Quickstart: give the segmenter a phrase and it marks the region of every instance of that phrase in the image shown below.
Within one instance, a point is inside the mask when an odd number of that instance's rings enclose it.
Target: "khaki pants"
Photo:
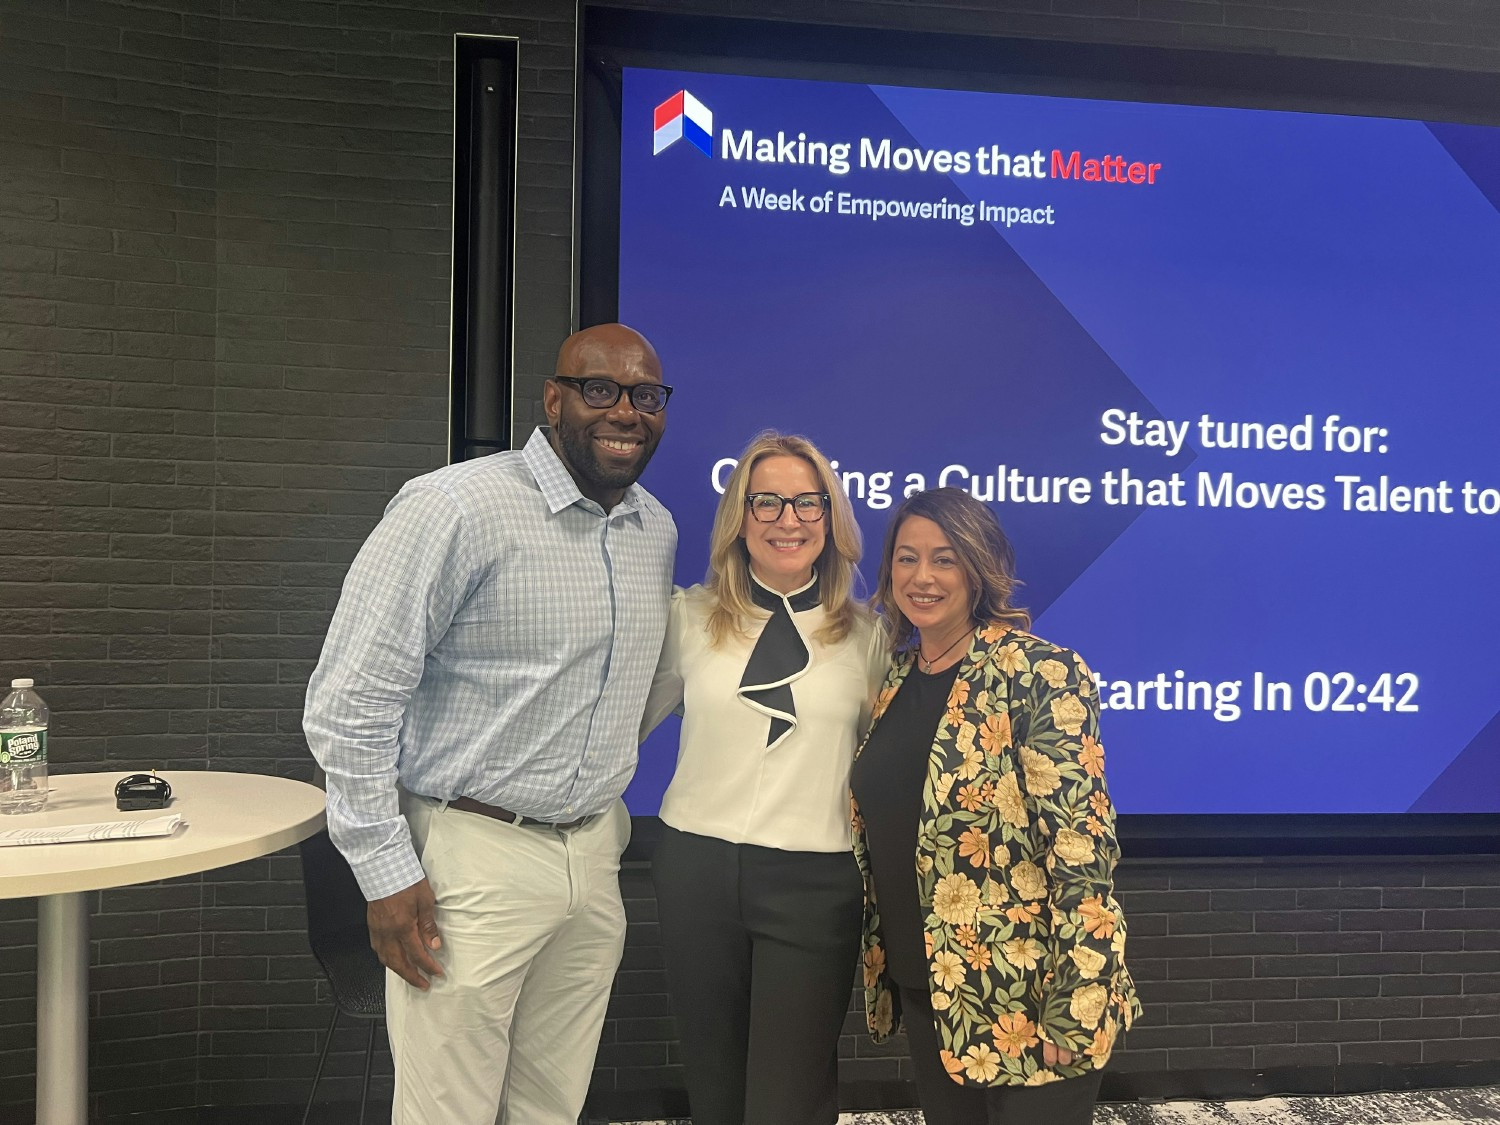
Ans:
[[[401,806],[437,901],[436,921],[444,944],[435,956],[446,972],[424,993],[387,971],[387,1024],[396,1072],[392,1125],[574,1125],[583,1107],[614,976],[623,950],[626,923],[618,883],[619,862],[631,829],[622,801],[581,827],[567,831],[513,825],[404,793]]]

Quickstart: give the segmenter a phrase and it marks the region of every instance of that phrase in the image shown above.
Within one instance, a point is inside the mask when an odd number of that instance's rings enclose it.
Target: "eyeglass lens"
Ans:
[[[748,496],[747,500],[756,521],[770,523],[779,519],[789,503],[797,519],[802,522],[816,522],[822,518],[825,508],[823,496],[819,493],[805,493],[789,498],[773,493],[753,493]]]
[[[626,389],[613,380],[604,378],[587,378],[582,381],[580,389],[585,403],[594,408],[608,408],[615,404]],[[634,385],[628,389],[631,402],[634,408],[642,412],[653,413],[661,411],[665,406],[669,392],[663,385],[646,383]]]

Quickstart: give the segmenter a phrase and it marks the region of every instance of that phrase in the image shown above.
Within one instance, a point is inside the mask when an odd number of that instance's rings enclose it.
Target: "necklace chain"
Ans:
[[[926,658],[922,651],[919,643],[918,656],[919,666],[926,665],[920,669],[926,674],[931,674],[935,664],[950,652],[962,641],[971,635],[970,630],[962,633],[940,653],[931,659]]]

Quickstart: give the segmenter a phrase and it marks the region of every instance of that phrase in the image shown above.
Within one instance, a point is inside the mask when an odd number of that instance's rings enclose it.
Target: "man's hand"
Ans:
[[[413,986],[423,990],[429,989],[428,976],[442,976],[444,971],[429,951],[441,948],[441,939],[435,920],[435,896],[427,879],[423,880],[393,895],[368,902],[367,915],[371,944],[382,964]]]
[[[1049,1042],[1043,1041],[1043,1056],[1045,1066],[1049,1068],[1059,1065],[1068,1066],[1072,1064],[1075,1056],[1073,1052],[1064,1048],[1060,1048]]]

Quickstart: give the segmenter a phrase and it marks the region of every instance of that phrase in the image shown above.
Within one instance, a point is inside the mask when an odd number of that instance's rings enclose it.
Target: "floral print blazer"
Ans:
[[[977,629],[958,672],[931,747],[923,793],[914,866],[930,970],[929,984],[943,1066],[959,1085],[1036,1085],[1098,1069],[1108,1060],[1118,1031],[1129,1027],[1141,1008],[1124,959],[1127,927],[1111,887],[1118,851],[1098,732],[1098,699],[1093,675],[1076,653],[994,622]],[[881,921],[858,804],[854,805],[855,854],[866,883],[863,958],[867,1020],[876,1042],[892,1035],[900,1018],[895,986],[887,974]],[[896,656],[874,707],[876,725],[915,659],[909,651]],[[1074,1052],[1072,1065],[1045,1067],[1043,1042]]]

